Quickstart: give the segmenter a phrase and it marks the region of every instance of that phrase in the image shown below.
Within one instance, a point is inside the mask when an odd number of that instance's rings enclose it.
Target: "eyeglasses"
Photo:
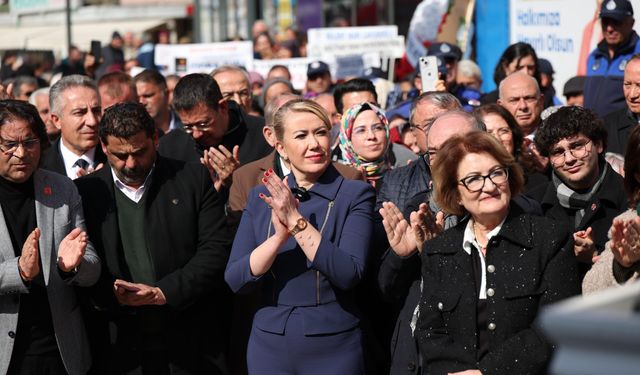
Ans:
[[[421,131],[425,133],[428,131],[429,125],[429,124],[422,125],[418,125],[410,124],[410,130],[413,132]]]
[[[561,148],[554,149],[549,153],[549,157],[554,167],[559,167],[565,164],[566,156],[565,158],[567,150],[575,159],[580,159],[586,156],[591,150],[591,148],[587,149],[587,145],[592,142],[589,140],[578,140],[570,144],[568,150]]]
[[[500,167],[495,169],[486,175],[481,175],[477,174],[468,176],[458,181],[463,185],[469,192],[473,193],[481,191],[484,188],[487,178],[491,180],[494,185],[501,185],[508,181],[508,168],[504,167]]]
[[[27,139],[20,141],[8,141],[0,140],[0,151],[6,154],[13,154],[17,150],[20,145],[26,150],[30,151],[34,150],[39,143],[41,141],[37,138],[30,138],[32,139]]]
[[[250,97],[251,93],[248,89],[242,89],[244,90],[236,91],[231,91],[223,92],[222,94],[223,98],[227,100],[231,100],[237,94],[239,98],[244,99]]]
[[[379,124],[375,124],[371,125],[368,129],[366,126],[359,126],[354,128],[352,132],[352,136],[355,136],[359,138],[363,138],[367,136],[369,132],[369,131],[374,134],[385,133],[386,131],[386,126],[381,123],[377,123]]]
[[[204,132],[210,129],[215,121],[215,117],[214,119],[202,121],[202,122],[190,124],[183,123],[183,127],[185,132],[188,134],[192,134],[194,130],[195,129],[196,129],[201,132]]]
[[[438,153],[439,149],[429,148],[425,153],[425,154],[428,158],[428,162],[431,162],[436,155]]]

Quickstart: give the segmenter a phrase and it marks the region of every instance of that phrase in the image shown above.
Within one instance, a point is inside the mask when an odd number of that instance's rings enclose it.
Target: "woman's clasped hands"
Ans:
[[[298,211],[299,201],[293,195],[288,185],[288,176],[281,180],[272,168],[265,172],[262,181],[271,196],[260,193],[259,196],[272,210],[272,222],[276,231],[276,235],[285,236],[289,236],[289,228],[293,227],[297,219],[301,216]]]

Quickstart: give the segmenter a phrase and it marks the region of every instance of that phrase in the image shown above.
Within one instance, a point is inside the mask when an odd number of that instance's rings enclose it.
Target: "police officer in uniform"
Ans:
[[[627,63],[633,54],[640,52],[639,36],[633,29],[634,21],[632,4],[627,0],[604,0],[601,6],[600,17],[602,27],[603,39],[591,53],[588,58],[587,65],[587,76],[584,89],[584,103],[585,107],[593,110],[601,116],[625,107],[625,100],[622,88],[623,75]]]

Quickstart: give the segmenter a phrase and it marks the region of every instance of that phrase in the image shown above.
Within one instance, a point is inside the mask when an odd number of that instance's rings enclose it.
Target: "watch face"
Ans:
[[[303,218],[299,218],[297,221],[297,222],[296,226],[301,230],[305,229],[307,226],[307,221]]]

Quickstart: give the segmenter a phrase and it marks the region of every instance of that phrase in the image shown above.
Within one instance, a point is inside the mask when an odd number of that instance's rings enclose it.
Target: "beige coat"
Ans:
[[[613,274],[613,265],[615,261],[611,248],[611,240],[610,240],[605,244],[605,249],[602,253],[599,260],[594,264],[583,280],[582,291],[584,295],[592,293],[612,287],[620,286],[634,282],[640,277],[640,267],[638,267],[631,277],[623,284],[619,284]],[[615,218],[627,221],[637,217],[635,210],[628,210]],[[609,239],[611,239],[611,233],[609,229]]]

